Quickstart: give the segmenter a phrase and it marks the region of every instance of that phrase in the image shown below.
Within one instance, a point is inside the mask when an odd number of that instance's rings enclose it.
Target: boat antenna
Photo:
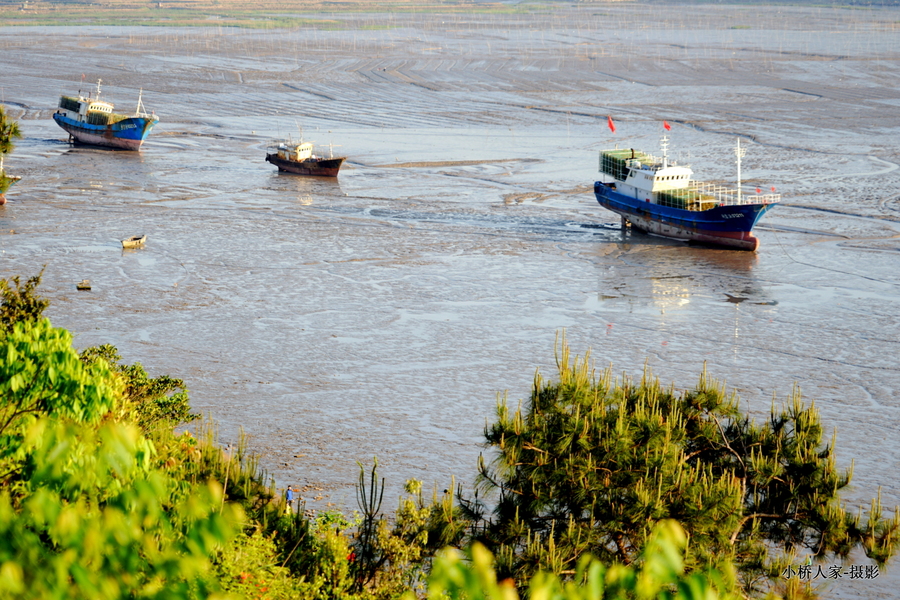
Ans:
[[[745,149],[742,149],[740,143],[740,139],[738,136],[735,151],[737,167],[737,201],[739,205],[741,202],[741,160],[745,153]]]

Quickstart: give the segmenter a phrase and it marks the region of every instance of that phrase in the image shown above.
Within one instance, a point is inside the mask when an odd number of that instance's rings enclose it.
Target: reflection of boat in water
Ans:
[[[141,247],[145,244],[146,240],[146,235],[140,235],[138,236],[133,236],[121,241],[123,248],[134,248]]]
[[[295,143],[289,140],[276,142],[267,150],[266,161],[275,165],[280,171],[309,176],[336,177],[345,157],[334,157],[332,152],[328,159],[314,154],[314,148],[311,142],[303,142]]]
[[[81,96],[61,96],[57,110],[52,117],[68,133],[73,141],[88,144],[130,150],[138,150],[158,120],[154,115],[145,113],[140,95],[135,113],[131,115],[113,114],[114,104],[100,100],[100,80],[98,80],[96,98]]]
[[[600,172],[612,180],[595,182],[594,190],[597,201],[606,208],[621,215],[632,228],[667,237],[755,251],[760,241],[751,234],[752,227],[780,198],[780,194],[761,194],[758,188],[756,195],[743,194],[740,187],[740,160],[743,155],[739,139],[736,150],[738,170],[737,188],[733,189],[691,180],[692,169],[669,162],[667,156],[668,137],[663,137],[661,144],[663,155],[661,159],[632,149],[603,150],[600,155]]]

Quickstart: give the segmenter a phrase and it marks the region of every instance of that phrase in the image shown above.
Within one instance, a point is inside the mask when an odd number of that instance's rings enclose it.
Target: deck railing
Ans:
[[[749,193],[742,191],[738,199],[738,190],[710,183],[695,181],[689,182],[689,191],[696,195],[696,200],[704,203],[711,202],[726,206],[754,204],[768,204],[780,202],[781,194],[763,194]]]

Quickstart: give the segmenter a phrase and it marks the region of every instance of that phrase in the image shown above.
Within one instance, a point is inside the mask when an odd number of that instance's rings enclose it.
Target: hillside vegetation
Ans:
[[[521,596],[564,600],[661,598],[691,600],[783,597],[797,600],[817,597],[810,577],[795,576],[798,568],[844,563],[855,548],[871,558],[871,573],[884,566],[900,544],[900,509],[886,519],[876,499],[865,516],[845,510],[838,495],[851,476],[835,467],[833,444],[825,443],[817,412],[795,395],[760,425],[740,413],[736,399],[704,373],[694,391],[664,389],[649,374],[637,383],[591,371],[588,359],[570,358],[564,339],[558,349],[558,380],[535,377],[531,400],[513,411],[501,399],[496,421],[484,431],[490,457],[479,464],[479,485],[472,497],[452,488],[426,498],[420,482],[410,481],[395,512],[382,511],[384,484],[376,468],[360,465],[357,514],[330,512],[311,517],[287,503],[243,443],[226,452],[216,442],[214,426],[191,413],[184,381],[168,376],[151,377],[140,364],[124,365],[115,347],[104,345],[75,352],[71,334],[41,316],[50,302],[36,294],[42,273],[23,282],[17,277],[0,281],[0,585],[4,598],[73,600],[241,598],[268,599],[367,600],[428,598],[514,600]],[[175,431],[192,422],[194,433]]]

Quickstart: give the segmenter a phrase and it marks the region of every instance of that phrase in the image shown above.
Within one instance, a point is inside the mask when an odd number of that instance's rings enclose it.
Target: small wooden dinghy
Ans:
[[[133,236],[121,241],[123,248],[134,248],[141,247],[145,244],[146,240],[146,235],[140,235],[138,236]]]
[[[87,279],[83,279],[82,281],[76,284],[76,288],[77,290],[81,290],[90,291],[91,289],[91,284],[89,280]]]

